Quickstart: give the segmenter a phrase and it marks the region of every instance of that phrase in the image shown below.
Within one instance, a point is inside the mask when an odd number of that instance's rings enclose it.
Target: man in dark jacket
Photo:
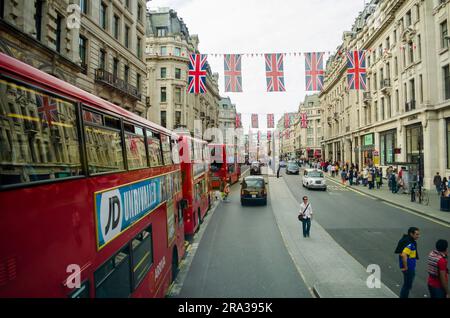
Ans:
[[[408,230],[408,234],[406,234],[402,237],[398,243],[395,253],[399,254],[399,265],[402,272],[404,278],[404,282],[400,294],[400,298],[408,298],[410,290],[411,290],[415,275],[416,262],[419,258],[417,247],[417,241],[420,235],[418,227],[410,227]]]
[[[441,191],[441,187],[442,181],[441,176],[440,176],[438,171],[434,177],[433,182],[433,183],[435,186],[438,193],[439,195]]]

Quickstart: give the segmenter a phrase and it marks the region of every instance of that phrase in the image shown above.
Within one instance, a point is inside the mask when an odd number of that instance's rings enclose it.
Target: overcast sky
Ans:
[[[174,9],[187,25],[190,34],[198,34],[200,42],[199,49],[202,54],[208,54],[208,61],[213,71],[219,73],[219,87],[221,96],[229,96],[241,114],[245,130],[249,128],[251,113],[259,113],[259,126],[263,131],[266,126],[266,113],[275,113],[276,122],[284,112],[295,112],[306,94],[305,89],[304,56],[298,57],[288,55],[284,57],[284,71],[286,92],[266,92],[265,66],[264,57],[242,57],[243,93],[224,93],[223,57],[214,57],[209,54],[218,53],[270,53],[309,52],[319,51],[326,52],[324,59],[328,59],[328,52],[334,53],[342,41],[342,33],[350,29],[357,15],[364,7],[364,0],[192,0],[153,0],[148,3],[148,8],[169,7]]]

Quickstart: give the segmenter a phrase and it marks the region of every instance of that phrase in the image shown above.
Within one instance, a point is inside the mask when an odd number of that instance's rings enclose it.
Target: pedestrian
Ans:
[[[281,167],[281,164],[278,165],[277,174],[277,178],[279,178],[280,171]]]
[[[379,169],[377,168],[375,173],[375,177],[376,185],[377,189],[380,189],[381,185],[381,173]]]
[[[353,168],[351,168],[348,175],[349,175],[349,182],[350,186],[352,186],[354,181],[353,182],[354,177],[354,173]]]
[[[400,294],[400,298],[408,298],[410,290],[412,289],[412,287],[415,275],[416,262],[419,258],[417,248],[417,241],[420,235],[419,229],[416,227],[410,227],[408,230],[408,234],[403,235],[398,244],[395,252],[399,254],[399,265],[403,275],[404,281]]]
[[[365,169],[364,167],[363,174],[363,186],[367,186],[368,180],[368,173],[369,175],[368,171],[367,166]]]
[[[392,193],[397,193],[398,189],[397,191],[397,181],[396,170],[395,170],[391,173],[390,178],[391,189]]]
[[[446,177],[445,176],[442,180],[441,187],[441,193],[446,191],[448,188],[448,181]]]
[[[428,280],[428,287],[430,294],[430,298],[449,298],[448,287],[448,259],[448,240],[441,239],[436,242],[436,249],[431,251],[428,256],[428,263],[427,261],[429,275]]]
[[[228,201],[228,197],[230,192],[230,187],[229,183],[226,183],[224,187],[223,195],[223,199],[224,201]]]
[[[347,172],[346,172],[345,168],[344,168],[341,173],[341,181],[344,186],[346,183],[347,176]]]
[[[367,181],[369,185],[369,189],[373,189],[374,177],[372,172],[371,169],[368,173],[367,177]]]
[[[310,232],[312,216],[313,212],[307,196],[303,196],[303,201],[300,206],[300,214],[303,218],[302,225],[303,235],[306,239],[306,237],[310,237]]]
[[[433,182],[433,183],[435,186],[438,193],[439,195],[441,191],[441,187],[442,181],[441,176],[440,176],[438,171],[434,177]]]

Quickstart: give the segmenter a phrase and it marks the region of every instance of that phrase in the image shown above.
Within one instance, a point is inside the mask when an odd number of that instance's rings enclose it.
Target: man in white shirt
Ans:
[[[303,229],[303,235],[305,238],[310,236],[310,232],[312,216],[313,212],[307,196],[303,196],[303,201],[300,206],[300,213],[303,217],[302,225]]]

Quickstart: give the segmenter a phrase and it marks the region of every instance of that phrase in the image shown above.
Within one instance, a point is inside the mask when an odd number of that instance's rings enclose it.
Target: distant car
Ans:
[[[282,162],[281,160],[279,164],[280,166],[282,168],[286,167],[286,162],[282,160]]]
[[[326,182],[323,171],[316,169],[305,169],[302,180],[302,184],[304,188],[305,187],[309,189],[321,189],[325,191],[326,191],[327,187]]]
[[[297,163],[293,161],[289,161],[286,168],[286,174],[299,174],[299,167]]]
[[[266,183],[263,176],[248,176],[243,179],[241,186],[241,206],[251,202],[256,203],[262,203],[263,205],[267,205],[267,194]]]
[[[259,162],[255,161],[251,163],[250,170],[250,175],[260,175],[261,173],[261,166]]]

